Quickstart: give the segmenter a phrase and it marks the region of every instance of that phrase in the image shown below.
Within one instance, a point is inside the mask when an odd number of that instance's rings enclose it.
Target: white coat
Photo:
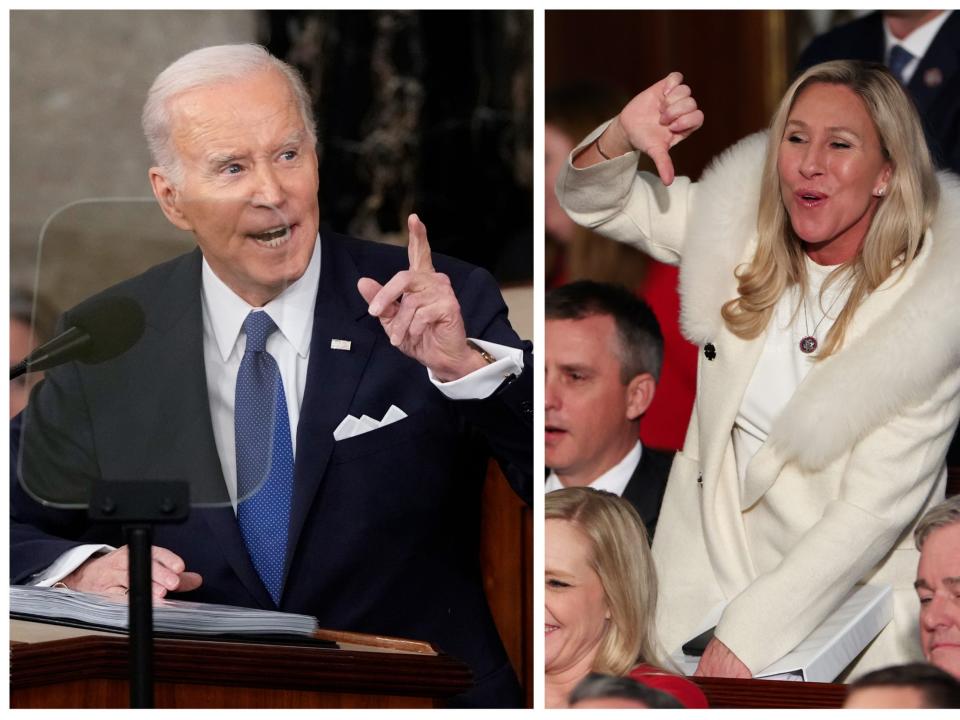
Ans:
[[[857,663],[857,672],[921,658],[918,636],[918,602],[913,588],[918,558],[910,533],[920,514],[943,498],[946,475],[944,458],[960,414],[960,183],[953,175],[939,175],[942,193],[939,211],[920,252],[905,273],[897,272],[863,302],[848,328],[843,348],[811,369],[774,424],[765,443],[750,462],[742,487],[736,469],[730,432],[766,336],[743,341],[725,327],[719,308],[737,295],[734,269],[755,253],[761,172],[767,144],[764,133],[746,138],[716,159],[697,184],[681,176],[668,188],[653,174],[636,172],[636,152],[582,170],[567,164],[557,183],[558,198],[572,218],[604,235],[636,245],[660,261],[680,265],[681,323],[685,335],[696,344],[716,348],[712,361],[700,353],[696,401],[683,449],[672,466],[653,549],[660,585],[657,626],[661,644],[670,653],[689,638],[708,610],[722,600],[728,603],[715,634],[755,673],[785,654],[811,632],[857,582],[893,585],[895,617]],[[605,125],[586,138],[581,149],[601,132]]]

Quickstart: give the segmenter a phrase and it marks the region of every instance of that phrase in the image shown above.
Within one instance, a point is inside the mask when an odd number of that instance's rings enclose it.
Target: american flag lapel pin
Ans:
[[[351,341],[342,339],[332,339],[330,347],[335,350],[351,351]]]

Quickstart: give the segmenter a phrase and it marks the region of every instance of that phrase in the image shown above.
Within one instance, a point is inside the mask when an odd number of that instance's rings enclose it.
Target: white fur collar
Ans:
[[[766,150],[766,133],[756,133],[742,140],[715,158],[694,187],[695,194],[690,203],[694,210],[691,216],[680,269],[681,325],[684,335],[696,344],[701,345],[716,339],[723,322],[720,312],[722,305],[737,295],[737,282],[732,272],[742,262],[748,245],[753,246],[757,237],[757,209],[759,205],[762,167]]]
[[[936,388],[960,364],[960,179],[943,171],[938,177],[941,187],[940,207],[922,249],[923,262],[914,262],[909,271],[911,281],[890,290],[899,294],[892,309],[870,323],[864,332],[855,334],[838,353],[818,365],[802,383],[773,426],[768,442],[784,460],[794,460],[806,468],[821,468],[844,453],[869,431],[887,421],[904,408],[931,396]],[[756,220],[766,136],[760,132],[741,141],[715,159],[698,184],[680,274],[683,333],[699,346],[716,339],[724,325],[719,311],[723,303],[737,295],[734,270],[756,244]]]

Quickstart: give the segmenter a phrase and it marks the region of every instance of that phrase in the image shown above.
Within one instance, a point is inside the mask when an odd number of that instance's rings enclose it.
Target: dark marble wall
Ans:
[[[427,225],[433,249],[489,268],[501,282],[529,281],[532,277],[532,13],[528,11],[271,11],[262,13],[262,40],[271,51],[300,68],[315,97],[321,177],[321,217],[335,229],[366,238],[406,243],[406,215],[416,211]]]

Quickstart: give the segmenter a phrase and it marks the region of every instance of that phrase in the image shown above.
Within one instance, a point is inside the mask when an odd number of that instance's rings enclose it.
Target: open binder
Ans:
[[[891,586],[859,585],[854,587],[842,603],[809,635],[796,648],[755,675],[757,679],[791,680],[811,682],[832,682],[883,629],[893,618],[893,596]],[[700,658],[685,655],[679,648],[671,654],[671,659],[680,671],[687,675],[693,675]],[[710,611],[695,635],[699,634],[715,626],[721,617],[725,604],[721,603]]]

